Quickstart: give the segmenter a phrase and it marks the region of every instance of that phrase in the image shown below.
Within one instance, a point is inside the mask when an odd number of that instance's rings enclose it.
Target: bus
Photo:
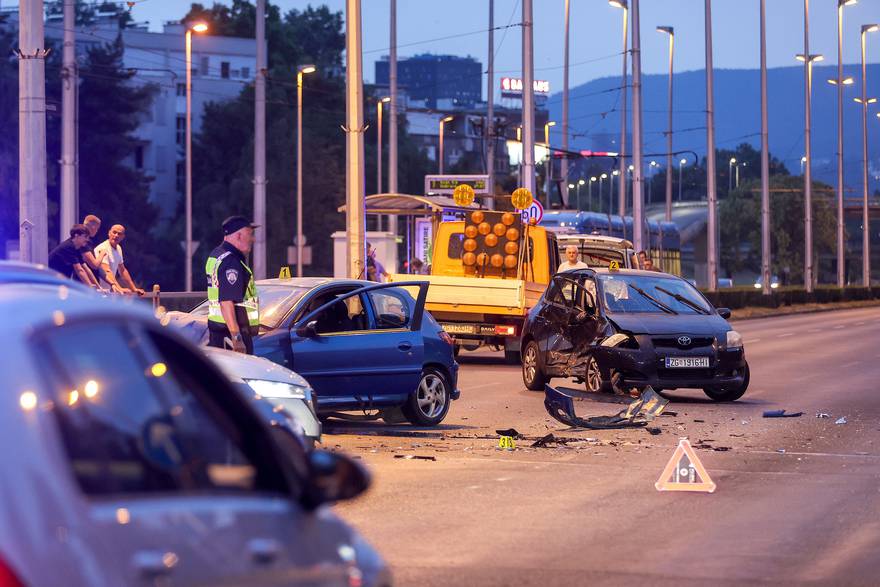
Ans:
[[[603,235],[631,240],[634,233],[632,216],[623,217],[587,211],[563,210],[547,210],[544,215],[540,225],[560,235],[566,234]],[[679,230],[675,224],[671,222],[648,220],[647,225],[648,240],[646,250],[653,260],[656,267],[665,272],[679,276],[681,275],[681,242]]]

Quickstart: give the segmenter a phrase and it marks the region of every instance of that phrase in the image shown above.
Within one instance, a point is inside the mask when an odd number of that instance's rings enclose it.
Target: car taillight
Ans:
[[[516,332],[516,327],[512,325],[495,325],[495,334],[503,336],[514,336]]]
[[[18,578],[14,572],[1,557],[0,559],[0,587],[24,587],[24,585]]]
[[[445,331],[441,330],[438,334],[440,339],[449,344],[452,345],[454,344],[453,338]]]

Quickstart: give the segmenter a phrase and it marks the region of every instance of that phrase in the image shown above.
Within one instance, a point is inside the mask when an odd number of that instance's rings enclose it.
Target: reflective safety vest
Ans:
[[[206,273],[208,277],[207,295],[208,299],[208,320],[216,323],[225,324],[220,307],[218,277],[218,269],[225,258],[233,253],[225,251],[218,257],[209,257],[206,263]],[[259,309],[257,292],[252,271],[243,261],[241,266],[248,272],[248,282],[243,301],[235,304],[246,309],[249,325],[256,329],[259,325]]]

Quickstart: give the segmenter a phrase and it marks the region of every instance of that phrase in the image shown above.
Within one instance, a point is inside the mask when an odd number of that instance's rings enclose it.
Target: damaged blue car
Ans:
[[[521,347],[523,382],[529,390],[541,390],[552,377],[564,377],[582,380],[588,392],[611,392],[626,393],[650,386],[659,391],[683,388],[698,388],[714,401],[736,401],[747,391],[750,376],[741,335],[729,325],[730,310],[716,308],[686,280],[664,273],[634,270],[580,269],[555,275],[539,303],[531,311],[524,326]]]

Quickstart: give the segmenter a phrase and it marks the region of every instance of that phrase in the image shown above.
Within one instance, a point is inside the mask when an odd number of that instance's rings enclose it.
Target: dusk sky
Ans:
[[[398,0],[398,49],[400,58],[424,52],[474,56],[485,65],[487,52],[488,0]],[[676,27],[676,72],[704,68],[704,0],[641,0],[643,71],[652,74],[667,71],[667,37],[654,31],[659,24]],[[598,77],[620,74],[621,10],[608,5],[607,0],[571,0],[571,87]],[[715,68],[757,68],[759,63],[758,0],[716,0],[713,5]],[[549,79],[553,93],[562,90],[564,0],[534,0],[536,79]],[[768,0],[768,63],[770,67],[796,65],[794,55],[803,51],[803,0]],[[363,0],[364,69],[366,81],[374,80],[373,62],[388,51],[389,0]],[[811,5],[810,52],[824,54],[827,61],[836,62],[836,0],[812,0]],[[880,22],[880,0],[864,0],[844,10],[844,62],[858,63],[860,24]],[[521,75],[521,28],[515,27],[495,32],[496,77]],[[161,22],[181,18],[190,4],[177,0],[141,0],[131,11],[137,21],[149,21],[151,30],[161,30]],[[516,24],[521,20],[520,0],[495,0],[495,27]],[[308,1],[304,0],[276,0],[282,11],[324,3],[334,10],[344,11],[345,0]],[[880,61],[880,32],[868,36],[868,61]],[[880,89],[880,80],[874,80],[875,87]]]

